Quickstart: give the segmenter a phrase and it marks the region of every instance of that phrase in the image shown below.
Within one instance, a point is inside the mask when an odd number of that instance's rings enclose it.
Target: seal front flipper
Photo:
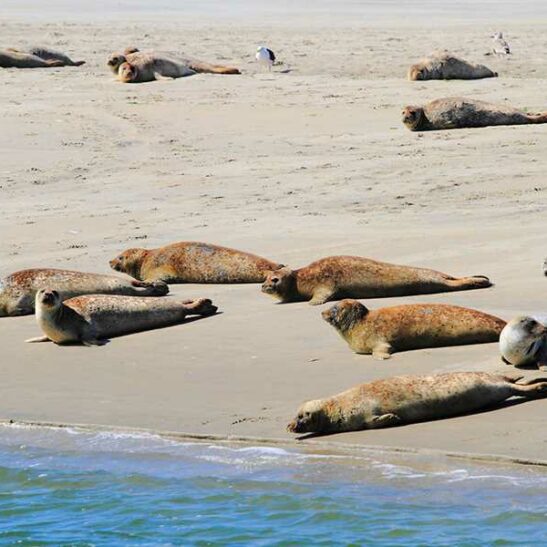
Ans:
[[[309,302],[310,305],[320,305],[325,303],[333,298],[335,293],[335,290],[329,287],[317,287],[314,292],[312,298]]]
[[[374,416],[372,419],[369,428],[379,428],[392,426],[399,425],[402,419],[397,415],[392,413],[389,413],[378,416]]]
[[[82,339],[81,342],[84,346],[90,347],[95,346],[101,346],[105,345],[109,343],[109,340],[105,339],[89,338],[91,339]]]
[[[49,337],[45,336],[39,336],[41,337],[36,337],[25,340],[26,343],[32,343],[47,342],[51,341]]]
[[[380,343],[375,346],[372,351],[372,355],[374,359],[381,360],[385,360],[391,358],[391,355],[394,351],[393,347],[389,343],[385,342],[386,343]]]

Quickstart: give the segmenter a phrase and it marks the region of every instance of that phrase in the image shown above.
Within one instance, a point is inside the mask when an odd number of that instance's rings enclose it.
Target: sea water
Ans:
[[[384,545],[544,545],[547,541],[547,470],[535,467],[478,464],[460,460],[412,455],[396,456],[378,452],[315,453],[306,448],[290,448],[179,442],[151,435],[89,432],[67,429],[2,426],[0,430],[0,545]]]

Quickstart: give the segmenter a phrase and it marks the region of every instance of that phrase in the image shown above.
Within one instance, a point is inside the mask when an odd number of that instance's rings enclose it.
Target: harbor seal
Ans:
[[[170,78],[178,78],[192,75],[198,73],[227,74],[241,74],[237,68],[221,65],[216,65],[195,59],[178,57],[170,54],[151,51],[143,52],[131,46],[122,53],[113,53],[106,63],[122,83],[138,83],[154,81],[159,77]]]
[[[278,269],[282,266],[259,256],[230,248],[199,242],[179,242],[159,248],[148,250],[140,248],[129,249],[110,261],[110,265],[114,270],[128,274],[137,279],[150,282],[155,281],[163,281],[167,283],[260,283],[264,281],[267,271]]]
[[[542,370],[547,371],[547,327],[529,316],[519,316],[507,323],[500,335],[499,345],[502,358],[504,362],[515,366],[528,365],[536,365]]]
[[[36,319],[45,336],[27,340],[27,342],[39,342],[52,341],[59,344],[81,343],[85,345],[103,345],[109,338],[136,332],[170,326],[180,323],[189,315],[209,316],[217,312],[217,307],[212,304],[211,300],[202,298],[194,300],[179,301],[166,298],[147,298],[112,295],[88,295],[76,297],[62,302],[59,294],[56,290],[42,289],[36,293]]]
[[[520,375],[492,374],[481,372],[455,372],[435,375],[398,376],[359,385],[329,398],[308,401],[299,408],[296,418],[287,425],[288,431],[295,433],[313,433],[324,434],[386,427],[450,417],[478,411],[500,403],[511,397],[516,396],[533,399],[547,396],[547,381],[543,379],[535,379],[522,383],[515,383],[524,377]]]
[[[493,104],[477,100],[459,97],[452,97],[434,100],[422,106],[406,106],[402,113],[402,122],[410,131],[443,130],[447,129],[468,128],[474,128],[490,126],[536,124],[547,123],[547,112],[530,114],[508,106]]]
[[[132,296],[162,296],[169,292],[168,286],[164,282],[147,283],[133,279],[127,279],[112,275],[106,275],[67,270],[41,268],[18,271],[0,280],[0,317],[25,315],[34,313],[35,295],[40,289],[52,287],[58,292],[62,300],[85,294],[114,294]]]
[[[370,310],[358,301],[347,299],[336,304],[322,313],[322,317],[337,330],[355,353],[362,354],[370,354],[377,359],[387,359],[395,352],[424,348],[493,342],[497,342],[501,331],[506,323],[501,319],[476,310],[444,304],[409,304]]]
[[[467,80],[489,78],[498,76],[497,72],[495,72],[483,65],[470,63],[453,55],[446,51],[432,53],[430,56],[422,59],[417,63],[411,66],[408,72],[408,79],[412,81],[423,80],[445,80],[458,79]]]
[[[544,261],[543,266],[543,272],[546,277],[547,275],[547,257]]]
[[[62,53],[43,47],[34,47],[27,51],[21,51],[13,48],[3,49],[0,50],[0,67],[5,68],[39,68],[71,66],[82,66],[86,61],[72,61],[69,57]]]
[[[490,280],[484,276],[456,278],[434,270],[397,265],[354,256],[333,256],[318,260],[305,267],[295,270],[285,267],[268,273],[261,290],[283,302],[308,301],[313,305],[323,304],[327,301],[345,298],[372,298],[453,291],[482,288],[491,286]]]

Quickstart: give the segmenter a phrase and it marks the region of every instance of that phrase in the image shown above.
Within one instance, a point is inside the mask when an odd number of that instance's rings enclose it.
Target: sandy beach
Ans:
[[[296,268],[327,255],[350,254],[444,271],[455,276],[486,274],[496,286],[481,290],[365,301],[370,308],[415,302],[449,303],[480,309],[508,320],[517,315],[546,312],[547,280],[540,269],[547,252],[547,125],[506,127],[411,134],[400,122],[401,107],[442,97],[461,95],[536,111],[547,110],[547,4],[525,1],[516,13],[512,2],[419,2],[411,9],[395,2],[335,3],[295,3],[235,2],[231,11],[220,1],[203,2],[197,9],[159,1],[152,10],[142,1],[133,12],[122,1],[100,13],[90,3],[50,2],[46,11],[35,2],[6,1],[0,11],[3,29],[2,48],[43,44],[88,61],[83,67],[36,70],[1,69],[0,196],[0,276],[30,267],[52,267],[111,273],[107,262],[126,247],[156,247],[180,240],[205,241],[257,253]],[[302,401],[334,394],[355,384],[399,374],[469,371],[516,372],[500,362],[497,344],[410,351],[383,362],[353,354],[319,313],[328,306],[312,307],[305,303],[277,305],[256,286],[172,285],[172,296],[211,298],[221,311],[219,315],[170,328],[117,338],[104,347],[60,347],[53,344],[25,344],[23,340],[40,334],[34,316],[0,319],[0,419],[101,425],[210,435],[292,440],[285,427]],[[396,428],[329,436],[328,442],[496,455],[547,462],[546,400],[536,400],[474,415]],[[107,55],[128,45],[177,52],[241,67],[242,76],[203,75],[138,85],[117,83],[105,65]],[[446,48],[471,61],[485,63],[501,77],[475,81],[408,82],[404,76],[409,65],[437,48]],[[263,42],[274,50],[283,63],[268,74],[254,63],[254,51]],[[486,57],[493,31],[503,30],[514,51],[509,58]],[[524,370],[527,378],[540,373]]]

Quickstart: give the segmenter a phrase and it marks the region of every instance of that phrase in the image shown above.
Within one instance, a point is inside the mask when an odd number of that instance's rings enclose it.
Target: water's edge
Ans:
[[[450,459],[497,464],[505,464],[525,466],[547,467],[547,460],[520,458],[497,454],[444,451],[439,449],[417,448],[378,445],[370,446],[365,446],[361,444],[311,439],[304,440],[269,437],[261,437],[209,434],[202,434],[131,427],[96,424],[87,424],[52,422],[29,420],[0,419],[0,426],[28,427],[45,428],[62,430],[69,429],[84,433],[104,433],[152,435],[166,440],[182,442],[186,441],[207,442],[213,441],[221,445],[226,444],[281,446],[305,448],[312,453],[321,450],[330,450],[347,454],[369,454],[378,453],[444,457]]]

